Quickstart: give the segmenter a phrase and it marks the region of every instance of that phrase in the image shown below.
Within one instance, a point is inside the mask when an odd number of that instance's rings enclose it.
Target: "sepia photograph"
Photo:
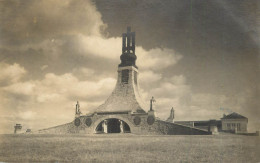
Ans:
[[[57,163],[64,162],[127,163],[199,163],[203,162],[214,163],[260,163],[260,1],[255,0],[105,0],[0,0],[0,163],[49,162]]]

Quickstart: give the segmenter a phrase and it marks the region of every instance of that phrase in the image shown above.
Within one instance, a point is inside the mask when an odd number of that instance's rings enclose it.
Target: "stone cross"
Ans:
[[[135,54],[135,32],[131,32],[131,27],[127,27],[127,33],[123,33],[122,36],[122,53],[129,53],[133,52],[131,53]]]

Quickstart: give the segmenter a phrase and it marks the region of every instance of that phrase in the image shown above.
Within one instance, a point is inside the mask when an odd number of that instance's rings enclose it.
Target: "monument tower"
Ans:
[[[173,121],[169,122],[163,121],[156,117],[153,107],[155,100],[153,97],[150,101],[150,109],[143,104],[139,91],[138,74],[138,68],[136,64],[137,57],[135,53],[135,32],[131,32],[131,28],[127,26],[127,32],[122,34],[122,53],[120,57],[121,62],[118,66],[117,74],[118,73],[116,86],[111,94],[103,104],[98,107],[91,113],[84,115],[79,111],[79,102],[77,102],[76,107],[75,117],[74,121],[69,123],[47,129],[39,130],[40,133],[78,133],[91,134],[100,133],[104,134],[111,133],[123,133],[146,134],[209,134],[209,132],[198,129],[173,123]]]
[[[137,58],[135,54],[135,33],[131,32],[131,28],[129,26],[127,29],[127,33],[123,33],[122,36],[122,53],[120,57],[121,62],[118,66],[118,73],[117,82],[114,90],[110,96],[105,102],[105,103],[96,109],[97,112],[122,112],[141,113],[145,113],[144,109],[144,105],[141,98],[139,91],[138,76],[138,68],[136,65],[136,60]]]

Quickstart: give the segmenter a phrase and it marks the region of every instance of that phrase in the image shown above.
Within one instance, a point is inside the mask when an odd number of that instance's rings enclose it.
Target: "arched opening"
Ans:
[[[113,118],[109,119],[106,119],[102,121],[97,125],[96,129],[96,133],[129,133],[131,132],[130,129],[129,125],[125,122],[119,119]]]

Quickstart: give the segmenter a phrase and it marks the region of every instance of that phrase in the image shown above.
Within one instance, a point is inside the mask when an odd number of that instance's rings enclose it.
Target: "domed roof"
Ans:
[[[124,53],[120,56],[121,62],[119,65],[119,67],[132,66],[136,67],[137,69],[137,66],[135,64],[137,58],[135,54],[131,53]]]

